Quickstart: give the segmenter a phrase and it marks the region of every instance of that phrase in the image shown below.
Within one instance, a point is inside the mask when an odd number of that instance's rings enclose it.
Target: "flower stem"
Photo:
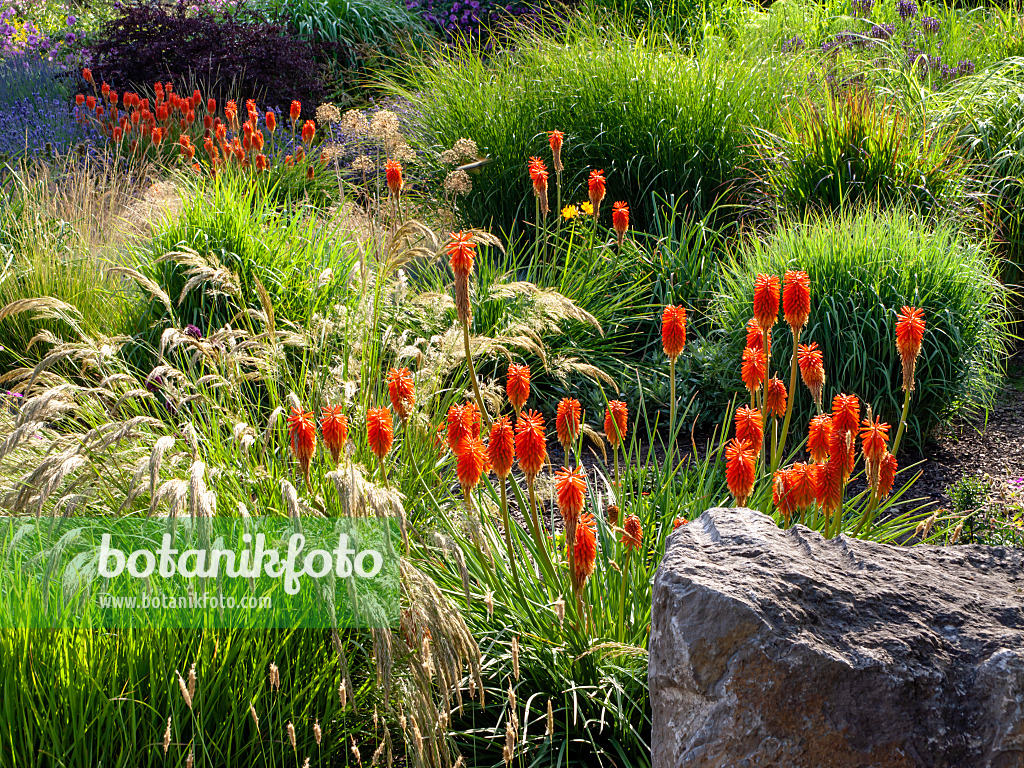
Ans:
[[[503,520],[505,540],[507,550],[509,558],[510,565],[517,591],[521,591],[521,587],[516,560],[512,545],[511,534],[510,519],[508,509],[507,493],[506,482],[504,478],[499,478],[500,490],[500,501]]]
[[[484,406],[478,383],[472,356],[470,347],[469,334],[469,318],[463,323],[464,349],[468,371],[478,408],[485,427],[489,429],[491,425],[491,420]]]
[[[554,571],[541,530],[537,510],[537,505],[534,478],[529,478],[528,480],[531,522],[531,528],[538,554],[547,573],[553,577]]]
[[[909,408],[912,390],[908,388],[905,392],[905,395],[901,418],[898,430],[893,442],[891,453],[895,456],[897,454],[901,439],[905,429]]]
[[[773,475],[781,461],[785,448],[794,407],[795,393],[798,365],[798,346],[802,328],[794,333],[794,338],[787,408],[783,425],[779,450],[773,455],[772,466]]]
[[[676,361],[674,357],[670,360],[670,419],[669,442],[667,456],[669,467],[673,466],[674,462],[675,433],[676,411],[676,386],[675,365]]]
[[[625,599],[629,578],[629,569],[631,557],[631,550],[625,546],[625,558],[623,568],[621,575],[621,584],[619,600],[619,638],[620,642],[624,642],[625,638]]]

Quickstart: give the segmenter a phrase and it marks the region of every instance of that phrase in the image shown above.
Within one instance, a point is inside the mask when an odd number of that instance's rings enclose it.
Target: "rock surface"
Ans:
[[[781,531],[769,517],[750,510],[715,508],[671,535],[654,583],[649,678],[653,715],[653,768],[710,767],[878,768],[924,766],[931,768],[1024,768],[1024,551],[976,546],[906,548],[844,538],[828,541],[803,526]]]

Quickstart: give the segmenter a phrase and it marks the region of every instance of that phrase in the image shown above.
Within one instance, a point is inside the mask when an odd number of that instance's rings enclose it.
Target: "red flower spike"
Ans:
[[[762,386],[766,372],[767,358],[763,350],[756,350],[747,346],[743,351],[741,373],[741,377],[747,389],[751,392],[756,392]]]
[[[385,164],[385,172],[387,185],[391,194],[396,196],[400,195],[403,186],[402,165],[396,160],[388,160]]]
[[[602,170],[592,170],[589,175],[588,180],[588,189],[590,202],[593,208],[593,213],[596,219],[599,215],[599,209],[606,192],[606,181]]]
[[[798,352],[798,364],[803,382],[810,392],[818,408],[822,409],[822,390],[825,383],[825,374],[822,353],[813,341],[810,345],[799,345]]]
[[[631,514],[625,520],[623,526],[623,535],[620,540],[626,550],[632,552],[639,551],[643,543],[643,531],[641,523],[639,519],[635,514]]]
[[[741,406],[735,413],[734,420],[737,440],[749,442],[752,446],[759,447],[763,442],[763,419],[760,410],[746,406]]]
[[[536,410],[520,414],[516,424],[515,447],[520,467],[530,483],[534,480],[547,459],[546,438],[543,418]]]
[[[920,353],[925,329],[924,310],[904,305],[897,320],[896,329],[896,345],[901,358],[903,370],[903,389],[907,391],[914,391],[914,375],[916,364],[916,360]]]
[[[579,436],[581,431],[581,405],[578,400],[570,398],[564,398],[558,403],[556,417],[556,431],[558,439],[564,450],[568,452]]]
[[[860,422],[860,403],[856,395],[848,395],[838,394],[833,398],[832,409],[832,420],[833,430],[837,432],[856,432]]]
[[[686,330],[687,316],[684,308],[671,305],[664,307],[662,318],[662,333],[663,351],[670,360],[674,360],[683,352],[686,342]]]
[[[787,403],[787,391],[785,385],[777,376],[774,376],[768,381],[765,392],[765,408],[768,414],[781,418],[785,415]]]
[[[290,448],[299,464],[304,476],[308,479],[311,462],[316,450],[316,428],[312,412],[306,412],[292,407],[291,412],[287,419]]]
[[[806,272],[800,271],[787,271],[784,276],[783,283],[783,311],[786,322],[790,325],[794,332],[801,330],[806,324],[810,313],[810,280]]]
[[[754,303],[754,318],[763,332],[770,330],[777,320],[779,310],[780,292],[779,278],[774,275],[758,274],[755,280]]]
[[[479,437],[464,443],[462,450],[457,456],[456,473],[464,493],[467,494],[475,488],[483,475],[489,469],[489,462],[487,452]]]
[[[370,449],[381,461],[390,451],[393,444],[393,426],[392,415],[389,409],[385,407],[368,409],[366,417],[367,431],[367,438]]]
[[[829,447],[831,443],[831,436],[833,429],[831,416],[827,414],[822,414],[811,418],[809,426],[809,433],[807,447],[813,462],[818,463],[826,461],[829,455]]]
[[[415,403],[415,392],[412,374],[407,367],[399,369],[391,368],[388,372],[386,377],[390,402],[395,412],[403,422],[407,419],[410,412]]]
[[[614,450],[627,435],[628,423],[628,408],[625,402],[617,400],[608,401],[604,423],[606,438]]]
[[[614,202],[612,210],[612,222],[614,231],[616,232],[618,244],[621,247],[625,233],[629,226],[629,208],[626,202]]]
[[[555,482],[557,505],[564,522],[568,541],[573,538],[579,515],[583,512],[585,504],[586,480],[580,467],[570,470],[563,468],[555,474]]]
[[[488,452],[491,465],[493,470],[498,477],[503,479],[507,477],[511,471],[515,455],[515,443],[514,432],[509,417],[503,416],[494,421],[491,428],[488,445]]]
[[[307,144],[311,143],[314,137],[316,128],[315,120],[306,120],[303,126],[301,134],[303,143]]]
[[[573,544],[573,585],[576,591],[580,591],[594,571],[597,551],[596,526],[596,521],[591,513],[585,512],[580,517],[577,523],[575,538]]]
[[[880,463],[878,489],[877,491],[880,498],[888,498],[892,491],[894,484],[897,467],[897,461],[895,456],[890,453],[886,452],[883,457]]]
[[[748,441],[734,439],[726,445],[726,470],[728,486],[738,505],[743,507],[752,491],[755,479],[755,466],[757,451]]]
[[[529,366],[514,364],[508,366],[506,391],[509,401],[518,414],[529,398],[531,372]]]
[[[344,413],[341,405],[322,407],[320,424],[324,442],[331,454],[335,466],[339,465],[348,437],[348,420]]]

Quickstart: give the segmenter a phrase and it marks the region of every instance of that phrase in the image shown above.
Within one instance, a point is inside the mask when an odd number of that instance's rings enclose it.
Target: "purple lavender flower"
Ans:
[[[877,24],[872,26],[869,34],[874,39],[886,41],[890,39],[895,32],[895,25],[891,24]]]
[[[781,47],[781,53],[790,53],[798,51],[805,47],[805,40],[799,35],[783,40]]]
[[[200,329],[196,325],[192,324],[188,324],[182,333],[196,340],[203,340],[203,335]]]
[[[854,12],[863,17],[866,17],[870,15],[874,4],[874,0],[852,0],[851,4]]]
[[[906,21],[907,20],[916,17],[918,11],[918,7],[914,0],[898,0],[897,5],[897,10],[902,20]]]
[[[69,26],[73,26],[77,23],[77,19],[74,15],[69,15],[67,18],[67,25]]]
[[[941,24],[940,20],[937,18],[929,16],[925,16],[921,18],[921,24],[922,28],[926,34],[938,34]]]

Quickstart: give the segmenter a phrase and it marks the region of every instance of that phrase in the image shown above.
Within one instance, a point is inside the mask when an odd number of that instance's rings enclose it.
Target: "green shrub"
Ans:
[[[960,189],[961,164],[951,142],[941,140],[935,132],[924,132],[895,110],[880,104],[863,93],[851,93],[843,97],[831,98],[823,108],[806,102],[789,111],[781,121],[778,135],[766,137],[758,146],[761,189],[775,208],[802,214],[810,210],[836,211],[846,206],[870,202],[883,207],[902,201],[922,212],[944,207]]]
[[[1004,320],[1005,294],[995,277],[995,264],[983,246],[962,240],[953,224],[941,224],[930,230],[921,226],[900,209],[889,212],[852,214],[785,225],[767,239],[751,241],[724,272],[722,293],[715,311],[720,358],[705,371],[707,389],[735,393],[744,391],[739,375],[746,323],[752,315],[753,284],[756,273],[783,274],[786,270],[799,269],[809,273],[812,289],[812,312],[801,343],[817,342],[823,351],[827,381],[823,395],[830,400],[838,392],[855,393],[889,424],[898,424],[903,399],[901,366],[894,339],[896,315],[904,304],[924,308],[927,329],[916,371],[916,389],[912,397],[907,438],[918,443],[957,406],[988,404],[1001,371],[1006,338]],[[772,368],[787,377],[793,340],[787,324],[780,323],[774,330]],[[807,389],[799,383],[796,414],[810,414],[812,409]],[[797,425],[797,434],[803,434],[806,423]]]
[[[264,4],[268,13],[286,22],[304,38],[322,40],[341,44],[349,51],[365,45],[384,53],[396,53],[402,40],[421,38],[427,33],[421,20],[406,9],[404,3],[396,3],[383,0],[266,0]]]
[[[409,68],[407,89],[391,86],[412,100],[419,112],[419,142],[427,148],[445,149],[462,137],[473,139],[492,161],[474,179],[474,190],[460,205],[466,221],[510,231],[533,217],[533,196],[526,170],[528,157],[539,156],[552,166],[546,133],[557,128],[565,133],[562,204],[587,199],[586,178],[591,169],[604,169],[609,188],[601,216],[610,217],[611,201],[624,200],[630,203],[634,228],[643,229],[652,220],[656,205],[654,196],[674,197],[697,214],[707,212],[720,200],[729,198],[747,158],[750,124],[770,129],[780,91],[773,84],[772,61],[760,65],[734,62],[721,53],[693,59],[668,43],[642,37],[635,40],[614,29],[578,20],[560,39],[525,33],[516,41],[515,54],[486,59],[463,49],[451,49]],[[552,172],[552,205],[556,202]]]

